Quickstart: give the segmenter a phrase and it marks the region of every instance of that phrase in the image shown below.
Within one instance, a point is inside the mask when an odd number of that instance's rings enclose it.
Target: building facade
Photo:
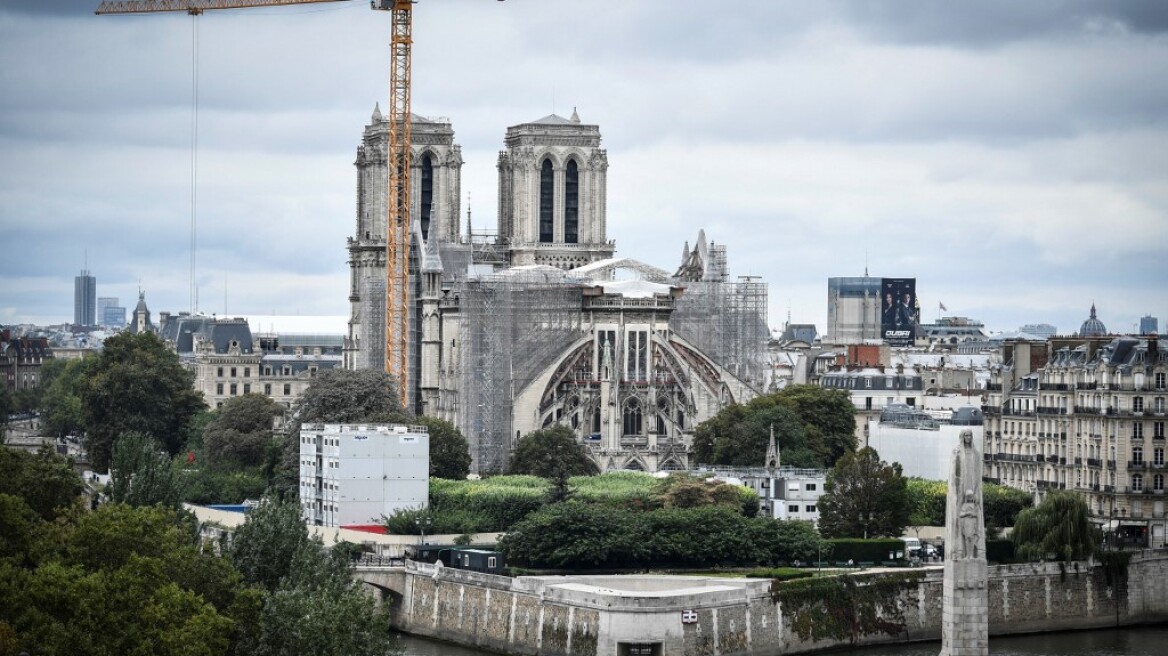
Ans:
[[[98,325],[111,328],[123,328],[126,324],[126,308],[120,306],[118,297],[99,297],[97,300],[97,315]]]
[[[183,365],[194,372],[194,388],[203,394],[205,403],[212,409],[220,408],[230,399],[247,394],[263,394],[289,411],[318,374],[342,366],[342,335],[286,335],[275,333],[254,334],[244,318],[221,318],[199,314],[159,312],[157,327],[150,323],[150,311],[141,295],[130,330],[155,332],[174,349]]]
[[[96,278],[87,270],[82,270],[79,275],[75,277],[74,320],[74,325],[85,327],[97,325],[96,304]]]
[[[837,277],[828,279],[828,315],[825,341],[838,344],[860,343],[865,341],[881,339],[881,295],[882,279],[866,276],[860,277]]]
[[[1055,338],[1045,342],[1011,341],[1003,346],[1003,364],[993,370],[985,409],[985,443],[986,475],[998,482],[1036,493],[1040,499],[1048,490],[1075,490],[1085,497],[1093,520],[1126,540],[1134,538],[1152,546],[1165,545],[1165,508],[1168,473],[1165,457],[1165,409],[1168,392],[1168,358],[1155,335],[1144,337],[1087,337]]]
[[[311,524],[330,527],[376,524],[396,511],[424,508],[428,501],[429,457],[429,436],[425,427],[397,425],[304,424],[300,432],[300,497],[304,519]]]
[[[40,387],[41,373],[44,363],[53,359],[54,355],[46,337],[14,337],[9,329],[0,327],[0,382],[11,392]]]

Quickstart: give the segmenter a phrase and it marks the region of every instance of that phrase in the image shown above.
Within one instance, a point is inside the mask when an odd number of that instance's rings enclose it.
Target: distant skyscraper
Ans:
[[[1025,333],[1044,339],[1048,339],[1057,334],[1057,328],[1052,325],[1044,323],[1038,324],[1027,324],[1019,327],[1018,331]]]
[[[99,311],[100,326],[111,328],[120,328],[125,327],[127,313],[126,308],[119,305],[111,305]]]
[[[1141,318],[1139,325],[1139,334],[1144,335],[1158,333],[1158,318],[1149,315]]]
[[[97,324],[96,317],[96,279],[87,269],[83,269],[79,275],[75,277],[75,295],[74,324],[81,326],[93,326]]]
[[[118,298],[114,297],[97,297],[97,309],[96,316],[98,324],[103,326],[108,324],[105,319],[108,307],[109,308],[118,306]]]

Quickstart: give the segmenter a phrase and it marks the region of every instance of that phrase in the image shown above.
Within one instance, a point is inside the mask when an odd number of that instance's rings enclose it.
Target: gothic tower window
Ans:
[[[420,198],[419,209],[420,207],[420,221],[423,238],[428,239],[428,231],[431,217],[433,194],[433,163],[430,153],[423,154],[421,165]]]
[[[565,181],[565,202],[564,206],[565,234],[564,239],[565,243],[578,243],[579,221],[579,181],[578,166],[575,160],[569,160],[566,168]]]
[[[542,164],[540,178],[539,215],[539,242],[544,243],[552,243],[554,238],[553,224],[554,180],[554,173],[552,164],[550,159],[545,159]]]

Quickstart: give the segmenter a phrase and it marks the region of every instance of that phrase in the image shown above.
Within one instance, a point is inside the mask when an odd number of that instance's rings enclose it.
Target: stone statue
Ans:
[[[984,516],[982,500],[982,456],[969,429],[961,433],[960,442],[953,452],[953,460],[948,485],[946,520],[946,561],[944,565],[941,656],[988,656],[988,575],[985,554]]]
[[[984,557],[984,537],[982,533],[984,518],[982,503],[982,459],[974,445],[972,431],[966,430],[961,433],[959,445],[955,448],[947,498],[947,522],[946,539],[949,546],[951,557],[959,559]]]
[[[959,551],[954,557],[961,558],[977,558],[981,555],[978,544],[980,539],[980,508],[972,490],[966,490],[959,514],[960,536]]]

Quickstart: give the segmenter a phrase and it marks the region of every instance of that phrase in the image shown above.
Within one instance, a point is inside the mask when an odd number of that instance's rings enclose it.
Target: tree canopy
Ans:
[[[273,419],[283,413],[283,408],[265,395],[250,393],[229,399],[222,407],[214,411],[202,434],[204,455],[212,468],[222,470],[259,467],[264,464],[273,443]]]
[[[418,416],[412,422],[428,428],[430,465],[429,472],[430,477],[456,480],[465,479],[469,473],[472,460],[470,454],[468,441],[454,425],[444,420],[432,417]]]
[[[259,505],[248,513],[246,522],[235,531],[229,552],[230,560],[243,576],[245,581],[271,591],[276,590],[284,578],[291,572],[293,561],[298,551],[309,539],[308,532],[298,502],[291,500],[281,500],[275,496],[269,495],[264,498]]]
[[[826,537],[899,537],[908,523],[911,511],[906,479],[902,475],[899,463],[890,465],[880,460],[878,453],[869,446],[857,452],[846,452],[838,461],[828,476],[824,495],[817,501],[820,514],[819,530]]]
[[[404,416],[396,381],[383,371],[372,369],[355,370],[333,369],[318,374],[298,400],[293,413],[296,424],[312,422],[337,423],[403,421]]]
[[[89,513],[75,503],[47,502],[38,474],[57,474],[62,460],[46,452],[49,468],[29,456],[0,446],[0,601],[0,654],[69,654],[73,653],[180,656],[343,654],[350,656],[385,656],[392,653],[388,615],[352,576],[348,550],[327,549],[318,538],[309,538],[296,502],[264,504],[240,529],[242,539],[230,557],[220,557],[202,546],[191,514],[160,506],[137,507],[110,502]],[[160,449],[145,436],[129,434],[117,440],[115,458],[120,461],[136,443],[152,455]],[[41,517],[25,500],[58,511]],[[236,560],[245,567],[247,579],[232,565]]]
[[[773,565],[798,559],[811,560],[820,549],[823,542],[810,522],[794,521],[777,522],[768,518],[750,518],[725,505],[707,505],[689,508],[663,508],[647,511],[571,500],[565,503],[551,504],[529,515],[515,525],[500,539],[499,544],[510,562],[538,567],[581,569],[659,566],[672,567],[707,567],[721,565]]]
[[[119,437],[114,446],[111,466],[110,499],[116,503],[124,503],[133,507],[159,505],[177,509],[180,504],[180,492],[171,461],[158,441],[151,436],[139,433],[129,433]]]
[[[572,430],[566,426],[557,425],[534,431],[520,438],[510,460],[510,473],[534,475],[550,480],[553,485],[553,495],[558,501],[566,497],[568,488],[568,479],[580,475],[591,475],[599,473],[599,469],[588,453],[586,449],[576,438]]]
[[[992,535],[996,529],[1013,526],[1019,512],[1034,505],[1032,495],[1028,492],[1007,486],[986,482],[983,487],[983,503],[986,525],[987,535]],[[933,481],[910,477],[906,483],[909,496],[910,516],[909,523],[914,526],[945,526],[947,485],[946,481]]]
[[[81,396],[88,367],[94,360],[90,358],[64,360],[50,360],[43,365],[41,383],[42,394],[40,399],[41,421],[43,430],[52,436],[81,435],[85,430],[85,419]]]
[[[770,432],[773,428],[783,464],[799,467],[823,468],[832,466],[843,453],[856,447],[854,408],[846,392],[809,385],[794,385],[775,393],[759,396],[744,404],[731,404],[695,429],[693,447],[695,460],[700,463],[736,466],[760,466],[764,463]]]
[[[11,635],[11,649],[41,654],[87,653],[110,654],[214,655],[232,653],[240,646],[242,633],[258,621],[261,601],[259,594],[239,586],[239,576],[224,560],[200,553],[192,527],[176,511],[160,508],[133,508],[119,504],[108,504],[91,513],[75,513],[25,527],[23,558],[0,558],[0,617],[0,635]]]
[[[69,460],[44,447],[36,455],[0,446],[0,493],[20,497],[34,513],[46,521],[56,516],[56,510],[74,505],[83,491],[83,484],[80,477],[73,469]]]
[[[1081,495],[1070,491],[1053,491],[1048,493],[1038,506],[1021,511],[1017,516],[1011,536],[1017,556],[1026,560],[1053,559],[1067,561],[1084,559],[1092,554],[1099,541],[1098,531],[1090,523],[1088,505]]]
[[[81,398],[86,430],[86,440],[90,461],[96,471],[106,471],[109,466],[115,442],[121,434],[135,432],[153,436],[173,455],[179,451],[187,439],[191,420],[203,406],[202,394],[193,389],[193,374],[182,367],[178,358],[159,337],[151,333],[121,333],[105,340],[102,353],[89,365],[81,391]]]

